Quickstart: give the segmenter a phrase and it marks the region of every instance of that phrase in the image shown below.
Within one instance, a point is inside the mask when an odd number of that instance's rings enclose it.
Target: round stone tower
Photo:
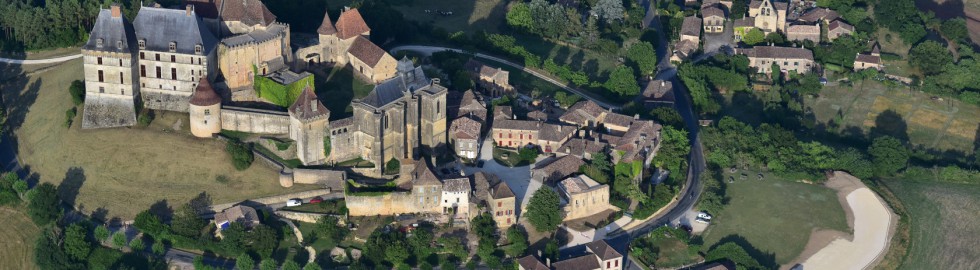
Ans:
[[[208,138],[221,131],[221,119],[220,115],[221,105],[221,100],[205,77],[201,79],[191,98],[189,106],[189,114],[190,128],[193,135],[199,137]]]

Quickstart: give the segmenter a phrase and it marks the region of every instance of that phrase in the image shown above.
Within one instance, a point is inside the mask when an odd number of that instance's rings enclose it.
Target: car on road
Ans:
[[[320,203],[324,201],[322,197],[318,196],[311,198],[309,202],[311,204],[315,204]]]
[[[297,199],[293,198],[295,199],[290,199],[286,202],[286,206],[298,206],[303,204],[302,200],[301,199]]]

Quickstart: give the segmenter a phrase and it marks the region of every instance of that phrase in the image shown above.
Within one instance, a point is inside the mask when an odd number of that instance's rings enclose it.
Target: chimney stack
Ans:
[[[111,13],[111,17],[114,18],[120,18],[121,16],[121,7],[119,3],[112,3],[110,7]]]
[[[433,78],[432,80],[431,78],[431,82],[433,85],[437,85],[440,84],[441,80],[442,79],[437,78]]]
[[[542,252],[543,251],[539,250],[538,249],[537,254],[539,258],[542,257]]]
[[[546,265],[549,269],[551,266],[551,262],[550,258],[546,258]]]
[[[194,6],[189,4],[185,6],[186,15],[189,16],[191,16],[194,12]]]
[[[665,86],[665,82],[667,81],[661,81],[660,85],[662,86],[660,87],[664,87]]]

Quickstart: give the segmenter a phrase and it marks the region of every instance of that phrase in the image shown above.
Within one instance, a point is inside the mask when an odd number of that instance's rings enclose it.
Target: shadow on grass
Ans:
[[[768,269],[775,269],[779,267],[779,264],[775,260],[775,253],[764,252],[751,245],[748,240],[741,236],[732,234],[721,238],[718,242],[711,246],[708,250],[712,250],[724,244],[733,243],[743,248],[748,254],[750,256],[757,261],[764,267]]]

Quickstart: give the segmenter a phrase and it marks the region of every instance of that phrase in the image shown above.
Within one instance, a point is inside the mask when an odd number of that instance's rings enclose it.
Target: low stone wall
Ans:
[[[222,129],[242,132],[264,134],[288,134],[290,125],[288,113],[283,112],[224,106],[221,111],[221,117]]]
[[[388,215],[392,215],[422,212],[416,206],[417,204],[416,197],[406,192],[392,192],[387,194],[375,196],[345,196],[346,204],[350,216],[365,216]]]
[[[320,213],[313,213],[299,212],[282,210],[278,210],[273,213],[280,217],[292,220],[309,223],[316,223],[321,217],[326,216],[333,216],[338,218],[338,225],[346,225],[346,222],[343,216],[326,214]]]
[[[293,169],[293,179],[295,184],[319,184],[338,192],[343,190],[344,186],[344,182],[346,179],[346,172],[340,171],[317,169]]]
[[[307,191],[271,196],[247,200],[250,202],[268,205],[280,203],[284,203],[290,199],[297,198],[309,198],[319,196],[325,197],[333,192],[327,189],[318,189],[316,190]],[[242,202],[235,202],[233,203],[228,203],[224,204],[212,205],[211,208],[213,211],[218,212],[231,207]]]
[[[285,168],[283,164],[281,164],[275,160],[271,157],[266,156],[264,153],[258,151],[252,150],[253,154],[256,158],[256,160],[265,165],[273,169],[280,170],[284,170]]]

